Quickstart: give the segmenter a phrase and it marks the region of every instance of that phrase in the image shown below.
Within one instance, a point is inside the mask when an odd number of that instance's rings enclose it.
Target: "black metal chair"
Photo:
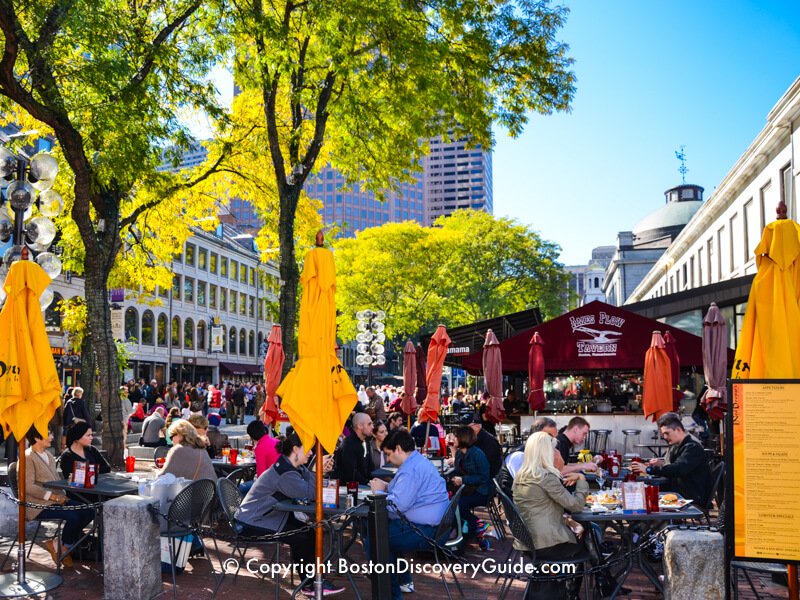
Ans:
[[[154,462],[161,458],[166,458],[167,455],[170,449],[170,446],[159,446],[154,449],[153,456],[153,460]]]
[[[245,554],[248,549],[254,546],[275,546],[274,563],[280,563],[280,542],[269,539],[260,540],[241,536],[235,518],[236,513],[241,505],[242,499],[237,484],[229,478],[221,478],[217,480],[217,496],[230,529],[235,538],[232,554],[239,557],[237,568],[234,574],[234,582],[245,559]],[[226,574],[225,568],[221,565],[222,574],[214,590],[215,598]],[[280,588],[280,574],[275,575],[275,599],[278,600]],[[237,472],[235,470],[231,475]]]
[[[712,469],[712,485],[709,490],[707,499],[703,505],[699,507],[703,513],[707,525],[710,525],[710,512],[713,508],[715,499],[719,506],[724,489],[725,462],[720,462]]]
[[[513,501],[497,486],[497,492],[503,506],[512,537],[529,550],[524,552],[513,548],[507,560],[513,562],[523,555],[527,556],[532,564],[537,564],[535,547],[529,530]],[[590,554],[586,552],[571,557],[565,561],[551,559],[547,559],[546,563],[569,565],[580,564],[582,568],[582,575],[591,559]],[[510,573],[505,575],[500,591],[500,599],[504,600],[516,576]],[[589,578],[584,575],[585,598],[590,598]],[[532,580],[528,580],[523,597],[527,596]]]
[[[463,484],[453,496],[434,534],[434,539],[439,543],[452,552],[458,551],[463,545],[464,540],[460,516],[458,509],[459,501],[464,488]],[[443,559],[447,558],[437,546],[433,546],[434,557],[437,565],[441,565]],[[440,575],[449,600],[453,599],[447,582],[445,576],[445,569],[441,568]],[[454,571],[452,573],[453,579],[462,597],[465,596],[463,592]]]
[[[62,519],[52,518],[41,519],[37,518],[32,520],[36,522],[36,528],[32,537],[30,540],[31,544],[28,550],[27,557],[30,558],[34,543],[40,532],[42,525],[46,523],[51,523],[56,525],[56,529],[52,536],[46,538],[58,543],[61,538],[61,533],[65,521]],[[8,464],[8,483],[14,497],[19,499],[17,465],[16,461]],[[14,547],[19,541],[18,535],[17,535],[8,550],[1,566],[4,567],[9,558]],[[57,573],[60,574],[62,562],[67,553],[62,553],[59,547],[56,564]],[[71,552],[72,547],[68,548]]]
[[[167,537],[170,553],[170,563],[173,587],[173,599],[177,598],[176,568],[175,564],[176,558],[180,553],[184,543],[192,543],[184,538],[196,535],[212,570],[213,566],[200,536],[200,528],[207,517],[215,498],[215,485],[213,481],[206,479],[201,479],[190,484],[176,495],[167,513],[167,531],[161,533],[162,537]],[[178,540],[178,545],[176,550],[174,540]]]
[[[240,485],[245,481],[247,473],[244,469],[239,468],[232,471],[224,478],[233,483],[238,487]]]

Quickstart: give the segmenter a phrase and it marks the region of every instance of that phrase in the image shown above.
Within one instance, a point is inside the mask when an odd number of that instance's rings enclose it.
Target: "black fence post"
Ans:
[[[388,520],[387,500],[384,494],[372,494],[367,497],[369,508],[369,521],[370,559],[373,566],[371,577],[372,593],[373,600],[391,600],[391,582],[388,570],[375,569],[374,565],[383,564],[390,568],[396,568],[396,565],[389,565]]]

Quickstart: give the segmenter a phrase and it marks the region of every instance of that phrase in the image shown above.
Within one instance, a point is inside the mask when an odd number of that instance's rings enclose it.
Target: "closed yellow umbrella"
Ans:
[[[306,255],[301,280],[303,286],[298,333],[299,359],[278,388],[275,394],[281,398],[281,408],[287,415],[306,449],[312,449],[315,436],[329,453],[333,452],[346,420],[357,401],[357,393],[336,355],[335,267],[332,252],[322,247],[320,238],[318,247],[311,250]]]
[[[767,225],[762,234],[762,238],[755,251],[758,272],[753,281],[735,355],[732,379],[800,379],[800,225],[787,218],[787,207],[782,200],[777,207],[777,220]],[[797,565],[787,565],[789,586],[789,599],[796,600],[800,597],[797,580]],[[743,530],[741,513],[736,513],[737,529]],[[744,469],[741,459],[734,464],[734,470]],[[741,444],[742,440],[734,436],[733,445]]]
[[[753,281],[736,351],[732,375],[733,379],[753,379],[800,378],[800,263],[800,225],[790,219],[780,218],[765,227],[761,240],[755,251],[758,272]]]
[[[52,280],[39,265],[27,259],[28,251],[23,246],[22,259],[11,264],[3,289],[8,296],[0,314],[0,422],[6,434],[13,433],[19,444],[19,458],[17,470],[19,499],[25,500],[25,436],[32,425],[43,436],[48,436],[48,424],[60,403],[61,386],[52,355],[38,298]],[[7,576],[0,577],[0,595],[20,595],[17,590],[23,589],[37,595],[61,584],[61,577],[42,573],[25,573],[25,509],[23,504],[18,504],[18,563],[16,583],[10,583]]]
[[[38,297],[52,281],[39,265],[29,260],[20,260],[11,265],[4,287],[7,298],[0,314],[0,420],[6,435],[13,433],[17,440],[23,440],[31,426],[35,426],[39,433],[46,435],[49,421],[60,404],[61,385],[51,352]]]

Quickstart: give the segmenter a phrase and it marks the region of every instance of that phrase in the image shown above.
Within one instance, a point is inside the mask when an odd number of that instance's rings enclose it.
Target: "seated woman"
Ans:
[[[84,462],[97,465],[97,473],[109,473],[111,469],[110,465],[97,449],[92,445],[93,437],[93,432],[87,423],[78,421],[67,431],[66,438],[67,447],[61,455],[60,460],[60,468],[65,478],[70,479],[75,462]]]
[[[207,452],[205,442],[198,434],[195,428],[187,420],[176,420],[170,427],[168,432],[174,444],[167,454],[165,463],[162,469],[157,472],[159,476],[170,472],[177,477],[181,477],[192,480],[208,479],[216,481],[217,477],[210,458]]]
[[[467,425],[456,428],[456,447],[453,465],[454,469],[451,481],[457,490],[463,483],[464,487],[459,503],[461,517],[467,521],[469,533],[478,535],[481,548],[485,550],[488,546],[482,536],[485,529],[482,523],[479,531],[479,521],[472,511],[476,507],[486,505],[491,494],[491,482],[489,462],[483,451],[475,445],[476,435],[473,429]]]
[[[578,540],[573,532],[564,522],[564,511],[579,511],[583,509],[589,488],[582,473],[574,472],[562,477],[553,460],[556,441],[549,433],[540,430],[529,437],[525,446],[523,463],[514,480],[513,493],[514,501],[530,533],[535,548],[537,560],[557,560],[566,561],[584,550],[583,540]],[[527,598],[551,599],[563,597],[565,590],[564,582],[532,582]],[[514,548],[523,551],[530,550],[515,539]],[[564,485],[575,485],[575,493],[570,493]],[[581,588],[579,581],[575,580],[570,584],[577,589]]]
[[[275,505],[282,499],[307,499],[315,497],[315,476],[305,466],[310,454],[303,447],[298,436],[293,433],[280,441],[278,448],[281,455],[275,464],[256,479],[252,487],[245,497],[235,516],[237,522],[241,527],[241,535],[256,537],[281,532],[300,530],[295,534],[281,539],[291,547],[292,561],[303,574],[309,576],[307,565],[313,565],[315,561],[315,535],[313,530],[305,530],[305,524],[296,518],[294,513],[275,509]],[[323,595],[330,595],[344,591],[345,589],[327,580],[323,580]],[[323,469],[327,472],[332,468],[332,457],[328,456],[323,462]],[[303,587],[303,595],[313,595],[313,582]]]
[[[53,437],[49,432],[44,438],[32,427],[26,435],[30,446],[25,453],[25,500],[32,503],[50,505],[80,506],[80,503],[69,499],[65,494],[55,492],[44,487],[45,483],[61,479],[56,470],[56,461],[47,450],[52,445]],[[61,552],[64,566],[69,567],[73,564],[69,552],[81,537],[83,529],[95,518],[95,511],[90,508],[75,510],[59,510],[55,508],[41,509],[26,507],[26,520],[43,519],[64,519],[61,540],[48,540],[44,545],[56,563]]]
[[[386,459],[381,447],[388,434],[388,429],[386,424],[383,421],[379,420],[374,425],[373,435],[372,439],[368,442],[371,459],[373,468],[383,467],[386,463]]]

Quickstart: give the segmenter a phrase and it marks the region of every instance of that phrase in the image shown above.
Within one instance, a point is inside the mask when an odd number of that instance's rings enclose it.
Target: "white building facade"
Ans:
[[[800,78],[799,77],[768,114],[766,125],[714,191],[627,299],[627,303],[648,303],[677,294],[688,299],[700,295],[710,288],[721,289],[737,279],[749,283],[749,279],[756,271],[754,250],[760,240],[764,226],[775,219],[777,205],[781,199],[787,204],[789,218],[797,219],[796,188],[799,170],[795,158],[800,152]],[[734,346],[746,305],[746,297],[721,308],[728,321],[731,332],[731,346]],[[666,317],[667,322],[688,324],[687,329],[698,332],[704,310],[700,307]]]
[[[173,279],[172,289],[158,289],[154,295],[143,296],[136,282],[132,282],[123,290],[111,290],[110,298],[122,326],[120,337],[126,343],[131,356],[125,378],[157,379],[159,383],[171,381],[193,381],[248,380],[261,378],[267,337],[272,324],[272,315],[279,291],[279,276],[276,264],[260,262],[258,253],[253,250],[253,240],[227,225],[220,225],[214,234],[197,229],[185,245],[183,253],[172,261]],[[57,300],[84,295],[83,279],[62,274],[51,284],[57,298],[46,313],[46,323],[53,353],[62,371],[63,382],[68,386],[76,381],[80,368],[80,358],[66,353],[67,339],[61,328],[61,319],[55,308]],[[220,326],[223,343],[218,352],[212,348],[211,337],[213,325]]]

